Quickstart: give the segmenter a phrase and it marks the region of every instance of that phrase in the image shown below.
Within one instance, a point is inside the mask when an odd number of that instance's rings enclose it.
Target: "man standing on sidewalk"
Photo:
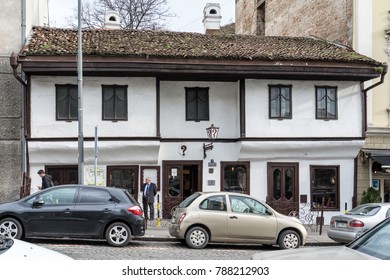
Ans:
[[[150,212],[149,218],[150,216],[150,220],[154,220],[154,198],[157,193],[157,188],[156,184],[152,182],[150,177],[147,177],[145,181],[147,181],[146,182],[141,189],[142,193],[143,193],[142,198],[143,207],[145,219],[148,220],[148,207]]]

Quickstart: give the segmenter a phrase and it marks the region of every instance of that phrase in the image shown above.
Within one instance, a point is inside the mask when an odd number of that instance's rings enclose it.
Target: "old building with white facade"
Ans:
[[[272,36],[308,36],[312,35],[330,41],[352,47],[356,51],[380,61],[389,63],[390,51],[389,43],[390,33],[390,22],[389,18],[390,2],[378,0],[345,0],[341,1],[321,0],[308,1],[288,0],[283,1],[267,0],[237,0],[236,5],[236,34],[260,34]],[[390,96],[390,76],[386,75],[383,80],[378,79],[366,82],[364,87],[368,88],[372,85],[376,85],[367,92],[367,104],[366,108],[367,124],[365,135],[365,144],[358,157],[356,163],[357,174],[356,179],[354,205],[361,203],[363,194],[370,186],[378,190],[382,201],[390,203],[390,175],[389,171],[390,163],[390,116],[389,112]]]
[[[344,211],[344,203],[352,204],[356,177],[355,160],[364,142],[365,116],[362,112],[365,102],[362,83],[383,75],[383,65],[348,48],[313,38],[270,37],[235,35],[210,35],[176,32],[99,29],[83,31],[83,72],[84,184],[107,185],[126,188],[137,198],[145,176],[151,176],[158,185],[163,217],[169,217],[172,208],[195,191],[217,191],[224,190],[244,192],[266,201],[280,211],[298,210],[299,204],[309,202],[314,211],[324,204],[326,223],[330,216]],[[32,191],[36,191],[41,182],[35,174],[43,168],[60,184],[78,182],[78,163],[77,35],[77,30],[37,27],[26,45],[18,56],[18,62],[27,76],[27,150],[28,166],[32,181]],[[212,125],[220,128],[217,137],[213,142],[207,138],[206,129]],[[98,133],[98,163],[95,169],[95,130],[96,126]]]

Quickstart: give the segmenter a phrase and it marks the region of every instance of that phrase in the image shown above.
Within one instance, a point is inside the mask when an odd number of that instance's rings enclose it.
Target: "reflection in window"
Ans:
[[[319,119],[337,119],[337,87],[316,87],[316,118]]]
[[[292,198],[293,194],[293,172],[291,169],[287,169],[285,172],[285,187],[284,185],[285,190],[284,194],[286,199],[289,200]]]
[[[219,195],[217,196],[213,196],[209,197],[201,202],[199,206],[200,209],[208,210],[225,211],[226,211],[226,207],[225,196]]]
[[[333,209],[338,209],[339,207],[338,203],[339,199],[338,197],[339,193],[338,179],[339,177],[339,169],[337,166],[333,167],[326,166],[311,166],[311,194],[312,204],[314,208],[321,207],[322,203],[324,204],[324,208]]]
[[[77,188],[75,187],[69,188],[71,187],[67,188],[58,188],[47,191],[42,193],[40,192],[36,195],[27,200],[27,204],[32,205],[35,200],[43,200],[45,203],[45,205],[62,204],[70,204],[74,203],[74,200]]]
[[[241,213],[267,214],[266,208],[264,205],[259,202],[255,200],[250,198],[231,195],[229,195],[229,198],[232,212]]]
[[[179,196],[181,192],[181,169],[178,167],[173,167],[169,169],[169,185],[168,194],[173,197]]]
[[[224,165],[223,171],[224,181],[223,190],[226,191],[241,193],[247,193],[247,166],[246,164],[242,164],[230,163],[232,164],[228,164]]]
[[[280,169],[275,169],[273,173],[273,190],[274,198],[275,200],[279,200],[281,196],[281,173]]]
[[[77,85],[72,85],[56,85],[56,120],[62,120],[69,121],[78,119],[78,89]]]
[[[137,168],[127,167],[109,167],[110,181],[110,186],[124,189],[128,190],[130,194],[134,195],[136,186],[137,176],[138,175],[136,172]]]

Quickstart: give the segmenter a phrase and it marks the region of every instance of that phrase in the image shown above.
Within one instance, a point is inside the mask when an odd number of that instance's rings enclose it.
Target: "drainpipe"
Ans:
[[[367,107],[367,92],[372,89],[378,86],[384,82],[384,79],[388,71],[388,67],[387,63],[383,63],[383,71],[381,72],[381,76],[380,81],[372,85],[365,89],[363,89],[364,99],[364,111],[365,109],[364,116],[364,129],[365,127],[364,135],[367,131]]]

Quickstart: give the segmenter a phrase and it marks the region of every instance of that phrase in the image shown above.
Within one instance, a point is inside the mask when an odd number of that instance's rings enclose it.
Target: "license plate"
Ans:
[[[347,228],[347,223],[336,223],[336,227],[341,228]]]

